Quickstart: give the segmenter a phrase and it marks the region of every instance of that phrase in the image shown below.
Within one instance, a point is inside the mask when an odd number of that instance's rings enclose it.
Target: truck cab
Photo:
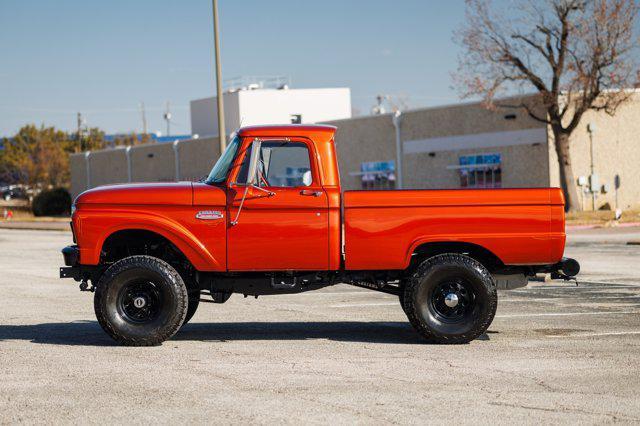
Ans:
[[[396,295],[413,327],[428,340],[443,343],[466,343],[484,333],[495,315],[498,287],[513,288],[526,285],[528,277],[539,272],[551,272],[554,277],[567,279],[579,273],[578,262],[562,257],[565,243],[563,194],[558,188],[471,190],[341,191],[335,142],[335,127],[314,125],[252,126],[239,130],[203,182],[112,185],[88,190],[75,199],[72,226],[75,244],[63,249],[65,264],[59,276],[79,280],[81,289],[93,291],[96,314],[103,329],[117,341],[127,345],[156,345],[169,338],[191,319],[203,297],[222,304],[234,293],[256,296],[303,292],[342,283]]]

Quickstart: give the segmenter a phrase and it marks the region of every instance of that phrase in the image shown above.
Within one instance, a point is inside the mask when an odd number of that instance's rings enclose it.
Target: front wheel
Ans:
[[[485,333],[494,318],[497,307],[497,293],[495,284],[491,275],[481,263],[467,256],[459,254],[444,254],[432,257],[421,263],[405,287],[403,297],[403,307],[413,327],[424,337],[431,342],[448,344],[467,343]]]
[[[97,319],[103,329],[118,343],[129,346],[148,346],[157,345],[173,336],[179,329],[185,318],[188,305],[188,293],[182,278],[172,266],[160,259],[149,256],[131,256],[116,262],[107,269],[97,284],[94,299],[94,307]]]

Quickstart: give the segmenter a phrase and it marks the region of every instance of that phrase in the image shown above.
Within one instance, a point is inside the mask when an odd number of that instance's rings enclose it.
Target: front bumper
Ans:
[[[65,267],[61,267],[59,273],[60,278],[72,278],[77,281],[81,281],[83,277],[82,269],[79,264],[80,255],[79,254],[79,249],[77,245],[71,245],[62,249],[61,251],[64,259]]]

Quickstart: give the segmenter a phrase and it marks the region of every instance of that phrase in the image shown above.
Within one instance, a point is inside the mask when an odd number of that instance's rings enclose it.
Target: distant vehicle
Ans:
[[[11,185],[0,188],[0,190],[2,193],[2,198],[6,201],[10,201],[14,199],[27,199],[29,198],[26,190],[22,186],[18,185]]]
[[[334,140],[335,126],[251,126],[238,132],[203,183],[159,183],[106,186],[86,191],[76,199],[71,218],[75,245],[62,249],[66,267],[60,268],[60,278],[73,277],[83,290],[95,290],[94,306],[98,322],[109,335],[121,344],[140,346],[158,344],[174,335],[194,315],[203,294],[222,304],[234,293],[256,296],[298,293],[344,282],[397,296],[412,326],[428,340],[439,343],[465,343],[483,335],[493,320],[497,306],[497,288],[515,288],[527,285],[527,276],[549,271],[553,277],[567,279],[579,273],[578,261],[562,257],[565,244],[564,198],[559,188],[470,190],[341,191]]]

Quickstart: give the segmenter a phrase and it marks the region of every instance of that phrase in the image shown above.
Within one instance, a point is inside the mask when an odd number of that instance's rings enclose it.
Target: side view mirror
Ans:
[[[259,139],[255,139],[252,143],[251,148],[251,154],[249,160],[249,165],[246,183],[236,183],[237,186],[245,186],[245,190],[238,209],[235,219],[230,222],[233,227],[237,224],[243,205],[250,187],[263,192],[267,193],[268,196],[273,196],[276,194],[258,186],[258,182],[257,169],[261,146],[261,142]]]
[[[257,167],[260,151],[261,146],[261,142],[259,139],[255,139],[252,143],[251,148],[251,153],[249,161],[249,167],[247,177],[247,185],[255,186],[258,182],[257,177]]]

